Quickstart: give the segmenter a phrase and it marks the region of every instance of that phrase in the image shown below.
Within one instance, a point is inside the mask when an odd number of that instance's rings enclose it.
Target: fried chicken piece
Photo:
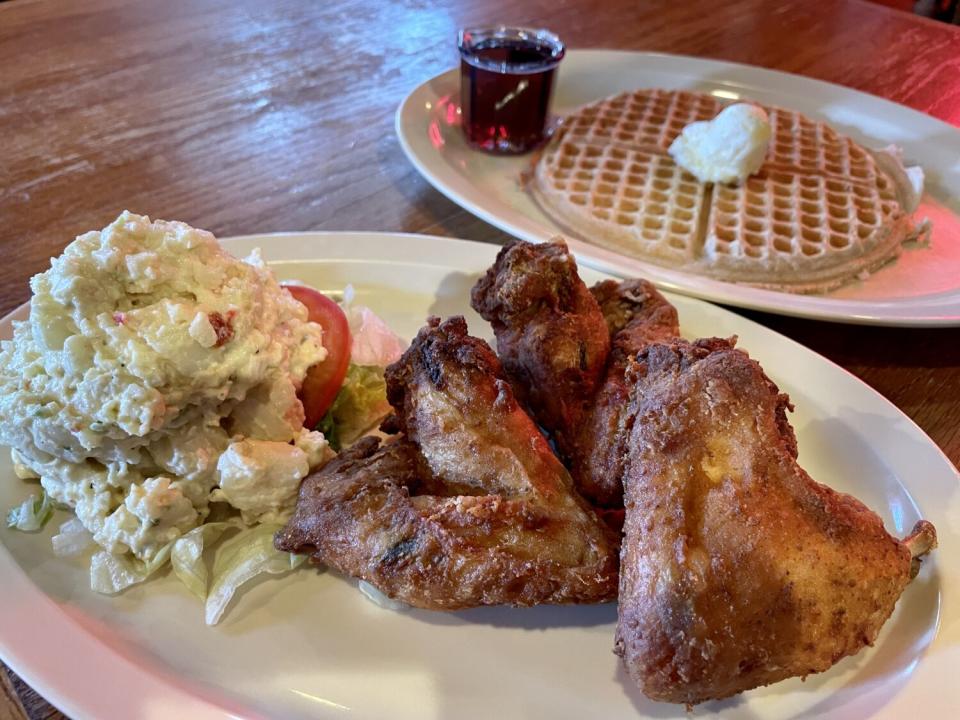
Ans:
[[[679,336],[679,326],[676,308],[665,299],[650,282],[642,279],[629,279],[621,281],[611,280],[601,281],[589,289],[597,302],[606,323],[612,341],[612,353],[621,357],[635,353],[651,342],[671,339]]]
[[[587,404],[582,421],[578,426],[560,431],[572,438],[567,441],[569,466],[579,491],[598,506],[605,508],[623,508],[622,474],[627,433],[623,431],[624,414],[630,390],[624,378],[628,359],[640,352],[651,342],[667,340],[680,336],[677,311],[649,282],[639,279],[620,281],[606,280],[590,288],[600,307],[612,339],[612,347],[603,380],[598,391]]]
[[[579,278],[575,262],[563,242],[535,244],[515,240],[502,248],[494,264],[471,290],[471,305],[494,329],[499,357],[519,396],[541,426],[558,435],[557,441],[562,444],[565,438],[557,432],[579,425],[587,403],[593,396],[601,383],[610,349],[610,335],[597,301]]]
[[[564,460],[569,466],[578,490],[596,505],[610,509],[622,508],[621,466],[624,434],[620,427],[628,392],[623,377],[627,358],[643,349],[650,342],[679,336],[677,312],[649,282],[643,280],[603,281],[589,291],[579,276],[575,262],[562,241],[534,245],[516,240],[502,248],[495,263],[472,290],[472,307],[493,326],[504,367],[516,386],[525,392],[534,418],[551,433]]]
[[[377,439],[364,439],[303,481],[294,515],[275,540],[278,549],[311,554],[314,560],[368,581],[389,596],[420,608],[451,610],[491,604],[588,603],[613,600],[617,592],[617,546],[598,517],[574,491],[571,478],[536,427],[517,402],[495,354],[484,341],[468,336],[464,318],[454,317],[442,323],[432,318],[401,359],[387,370],[388,396],[404,436],[379,448]]]
[[[914,535],[902,542],[887,534],[880,518],[854,498],[814,482],[797,464],[796,439],[785,415],[790,403],[755,362],[728,341],[715,339],[689,343],[682,341],[651,345],[629,366],[626,379],[630,386],[625,484],[626,518],[622,558],[616,651],[622,658],[629,675],[651,699],[690,704],[721,698],[790,677],[820,672],[873,642],[912,576],[913,559],[935,545],[935,531],[930,523],[919,522]]]
[[[680,340],[676,312],[647,282],[603,282],[591,290],[612,341],[608,357],[590,366],[604,365],[600,381],[576,377],[561,383],[551,376],[555,361],[547,347],[570,346],[600,324],[594,309],[582,300],[577,307],[542,300],[546,288],[565,288],[555,296],[573,296],[582,285],[561,244],[531,246],[517,243],[506,247],[473,293],[473,307],[492,323],[506,367],[519,385],[538,377],[540,396],[561,394],[570,412],[552,413],[533,395],[530,408],[554,436],[580,490],[599,506],[616,508],[626,485],[625,530],[621,563],[620,608],[616,645],[629,674],[650,698],[689,704],[723,697],[789,677],[821,671],[873,641],[916,569],[919,557],[936,544],[934,526],[922,521],[902,543],[886,533],[879,518],[853,498],[815,483],[797,464],[796,438],[785,416],[790,404],[753,360],[725,340],[711,339],[691,344]],[[528,337],[549,338],[550,342],[526,342]]]

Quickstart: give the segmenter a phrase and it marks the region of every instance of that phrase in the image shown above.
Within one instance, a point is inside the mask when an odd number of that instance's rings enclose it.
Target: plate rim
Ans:
[[[33,583],[4,544],[0,541],[0,574],[5,580],[0,589],[0,658],[49,702],[73,718],[102,717],[108,712],[142,709],[149,702],[152,709],[158,702],[165,712],[203,718],[259,717],[252,708],[229,709],[230,699],[219,695],[213,701],[205,698],[195,682],[181,687],[176,677],[164,673],[154,665],[140,665],[108,645],[66,612],[62,606]],[[337,260],[364,262],[390,261],[381,248],[379,258],[364,247],[392,239],[409,240],[434,247],[448,264],[464,252],[486,254],[491,262],[499,245],[426,234],[354,231],[311,231],[303,232],[263,233],[227,237],[220,240],[228,251],[246,252],[263,242],[268,265]],[[707,312],[727,315],[751,330],[761,333],[791,352],[818,359],[833,372],[838,370],[870,398],[919,439],[960,486],[960,474],[940,447],[908,416],[893,403],[852,373],[798,342],[755,321],[696,298],[678,298],[683,305],[702,306]],[[10,610],[8,599],[12,597],[38,615],[37,606],[56,624],[48,627],[61,630],[62,649],[55,653],[29,644],[29,624]],[[121,688],[119,695],[75,694],[63,689],[83,687],[74,663],[81,653],[97,667],[97,677],[106,678],[113,689]],[[938,563],[941,581],[940,619],[943,615],[946,563]],[[342,257],[330,257],[316,242],[343,249]],[[25,304],[0,319],[0,327],[5,328]],[[953,534],[943,536],[948,548],[960,546]],[[944,637],[941,625],[928,650]],[[960,658],[960,647],[939,648],[951,650]],[[73,647],[78,654],[74,656],[62,650]],[[292,257],[300,252],[313,256],[300,258]],[[426,261],[415,264],[428,266],[434,263]],[[53,667],[62,671],[51,675]],[[341,242],[349,237],[353,242]]]
[[[429,78],[411,90],[398,106],[394,116],[394,129],[404,154],[420,175],[435,189],[460,207],[506,233],[533,242],[542,242],[561,234],[578,261],[587,267],[619,277],[638,274],[646,276],[662,289],[712,302],[788,316],[847,324],[905,327],[960,327],[960,286],[942,293],[903,300],[856,300],[784,293],[715,280],[672,269],[662,268],[570,236],[560,229],[544,226],[538,221],[510,208],[506,219],[497,211],[475,202],[452,184],[467,177],[442,163],[427,164],[442,157],[432,150],[416,127],[407,124],[410,117],[419,113],[414,106],[432,92],[431,84],[451,80],[457,76],[458,68],[452,67]],[[900,112],[905,111],[948,130],[960,141],[960,129],[920,111],[880,96],[826,81],[780,70],[731,61],[660,52],[585,48],[568,50],[566,63],[587,63],[603,57],[635,58],[638,63],[648,59],[686,63],[716,69],[726,69],[773,79],[786,77],[820,92],[828,92],[840,97],[867,98],[870,102],[888,104]]]

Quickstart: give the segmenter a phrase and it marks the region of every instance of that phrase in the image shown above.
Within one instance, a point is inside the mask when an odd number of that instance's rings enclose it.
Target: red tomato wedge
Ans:
[[[305,413],[304,427],[313,430],[328,411],[343,383],[350,362],[351,338],[347,319],[339,305],[317,290],[299,285],[284,285],[294,298],[307,307],[309,320],[320,324],[323,329],[323,345],[327,352],[327,358],[309,367],[300,392],[300,397]]]

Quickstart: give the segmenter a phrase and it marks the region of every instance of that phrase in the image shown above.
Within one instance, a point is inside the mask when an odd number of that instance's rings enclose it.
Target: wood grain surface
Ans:
[[[28,281],[79,232],[103,227],[124,208],[161,218],[182,220],[222,235],[293,230],[370,230],[422,232],[499,243],[508,236],[461,210],[427,185],[403,156],[392,127],[395,107],[414,86],[456,63],[455,31],[467,24],[500,23],[549,26],[571,46],[667,51],[750,63],[819,78],[880,95],[960,126],[960,29],[857,0],[808,1],[596,0],[394,0],[386,2],[285,0],[89,0],[82,2],[16,0],[0,5],[0,314],[28,299]],[[957,330],[906,330],[844,326],[744,313],[826,355],[883,393],[928,432],[955,464],[960,462],[960,345]],[[31,718],[62,717],[16,678],[14,682]],[[0,694],[0,718],[23,716],[14,698]]]
[[[0,672],[0,720],[25,720],[28,716],[24,707],[19,698],[16,690],[11,679],[11,673],[5,666]],[[17,678],[21,689],[28,690],[21,681]]]

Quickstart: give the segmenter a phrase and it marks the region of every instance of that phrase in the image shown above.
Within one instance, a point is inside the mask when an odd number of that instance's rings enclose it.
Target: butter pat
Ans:
[[[741,102],[727,107],[711,120],[690,123],[674,141],[668,151],[680,167],[694,175],[702,182],[725,183],[739,183],[760,169],[766,155],[771,134],[770,124],[766,113],[759,107]]]

